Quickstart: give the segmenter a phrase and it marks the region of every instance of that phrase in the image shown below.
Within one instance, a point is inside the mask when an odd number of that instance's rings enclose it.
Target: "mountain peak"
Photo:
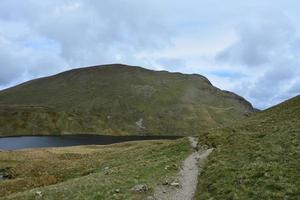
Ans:
[[[48,77],[33,80],[6,90],[0,91],[0,104],[5,105],[0,108],[1,115],[5,118],[0,120],[0,134],[14,133],[19,132],[31,134],[36,133],[58,133],[77,132],[122,135],[150,134],[161,135],[191,135],[210,128],[223,126],[237,119],[243,118],[246,113],[253,112],[251,104],[238,95],[221,90],[213,86],[205,76],[193,74],[172,73],[165,71],[155,71],[139,67],[120,64],[112,64],[78,68]]]

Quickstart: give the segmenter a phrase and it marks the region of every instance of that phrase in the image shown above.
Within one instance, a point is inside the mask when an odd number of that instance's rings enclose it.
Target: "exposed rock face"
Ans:
[[[6,90],[0,91],[0,135],[24,134],[83,133],[95,133],[111,135],[135,135],[139,134],[146,135],[192,135],[216,127],[220,127],[246,116],[254,110],[250,103],[243,98],[233,93],[221,90],[215,87],[203,76],[194,74],[190,75],[178,73],[171,73],[164,71],[151,71],[143,68],[116,64],[112,65],[99,66],[76,69],[51,76],[30,81]]]

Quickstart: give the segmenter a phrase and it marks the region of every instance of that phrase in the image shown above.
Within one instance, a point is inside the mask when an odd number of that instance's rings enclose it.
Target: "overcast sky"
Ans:
[[[299,0],[192,0],[44,0],[0,0],[0,90],[30,79],[54,74],[69,69],[84,66],[111,63],[122,63],[142,66],[150,69],[176,71],[187,73],[199,73],[209,78],[217,87],[235,92],[250,101],[255,107],[263,109],[278,103],[300,93],[300,5]]]

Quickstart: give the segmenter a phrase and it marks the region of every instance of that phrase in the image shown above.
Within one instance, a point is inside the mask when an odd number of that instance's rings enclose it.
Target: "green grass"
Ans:
[[[54,76],[33,80],[9,89],[0,91],[0,135],[45,134],[65,134],[88,133],[111,135],[196,135],[200,131],[227,125],[231,122],[243,117],[245,113],[254,111],[251,104],[242,98],[232,93],[222,91],[212,85],[206,78],[199,75],[191,75],[147,70],[142,68],[122,65],[109,65],[105,66],[91,67],[68,71]],[[137,127],[136,122],[143,118],[143,128]]]
[[[161,183],[168,177],[172,177],[177,173],[182,162],[192,150],[186,138],[174,141],[156,141],[132,142],[103,146],[89,146],[58,148],[52,148],[6,152],[0,152],[0,169],[5,169],[12,179],[0,181],[0,196],[3,199],[37,199],[36,191],[41,191],[43,195],[43,199],[83,199],[142,199],[152,194],[153,190],[157,184]],[[137,184],[148,184],[149,192],[137,194],[130,191],[130,189]],[[115,191],[119,189],[119,194]],[[170,166],[166,170],[166,166]]]
[[[282,104],[255,115],[231,127],[209,131],[200,135],[200,141],[211,146],[216,147],[215,151],[212,153],[202,174],[200,174],[196,199],[202,200],[207,199],[213,200],[222,199],[241,199],[288,200],[300,200],[300,100],[299,96]]]

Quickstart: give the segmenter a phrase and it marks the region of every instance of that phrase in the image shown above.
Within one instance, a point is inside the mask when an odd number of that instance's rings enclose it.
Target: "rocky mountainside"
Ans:
[[[68,71],[53,76],[32,80],[0,92],[0,135],[30,134],[61,134],[94,133],[110,135],[192,135],[213,128],[227,125],[246,116],[254,110],[251,104],[241,97],[233,93],[221,90],[213,86],[205,77],[195,74],[190,75],[178,73],[172,73],[165,71],[154,71],[138,67],[116,64],[81,68]]]

